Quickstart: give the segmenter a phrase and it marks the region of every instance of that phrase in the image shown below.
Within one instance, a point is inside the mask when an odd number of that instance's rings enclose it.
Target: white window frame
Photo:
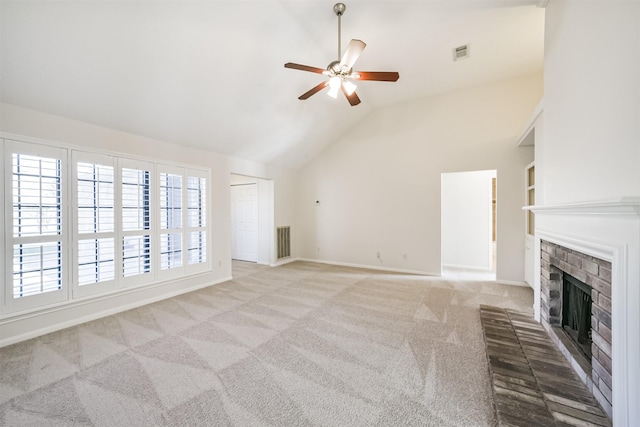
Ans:
[[[154,281],[156,274],[158,264],[155,260],[155,253],[159,251],[156,247],[159,242],[158,236],[155,230],[155,225],[157,221],[155,189],[156,184],[154,163],[135,160],[124,158],[119,158],[117,173],[118,175],[119,186],[116,191],[118,201],[120,217],[119,227],[120,235],[119,240],[116,244],[116,252],[120,260],[121,266],[118,272],[121,287],[140,286]],[[149,218],[150,224],[148,230],[125,230],[123,225],[124,221],[123,214],[123,192],[122,169],[132,169],[149,171]],[[150,238],[150,271],[145,273],[124,277],[124,237],[137,236],[142,234],[148,234]]]
[[[211,271],[213,255],[212,238],[212,221],[213,211],[211,203],[212,182],[210,169],[133,156],[126,154],[4,133],[0,133],[0,161],[5,169],[0,174],[0,187],[5,190],[1,196],[5,207],[0,213],[0,226],[4,230],[3,243],[0,247],[0,278],[3,282],[3,289],[0,293],[0,319],[32,314],[45,310],[55,310],[94,299],[128,292],[135,287],[152,287],[162,285],[165,281],[186,278]],[[78,240],[87,235],[78,233],[77,161],[102,164],[114,167],[114,231],[106,236],[114,238],[114,280],[78,286]],[[13,153],[56,159],[60,160],[60,233],[50,236],[41,235],[13,237]],[[151,272],[124,278],[122,237],[132,234],[123,230],[122,205],[122,168],[141,169],[150,171],[150,227]],[[60,242],[60,289],[39,294],[13,298],[13,245],[18,241],[27,241],[34,243]],[[160,227],[159,178],[161,171],[182,176],[182,203],[180,232],[183,255],[182,267],[160,271],[160,248]],[[206,211],[204,215],[207,225],[200,227],[188,227],[188,176],[204,178]],[[189,265],[188,252],[188,232],[201,231],[206,233],[206,261]]]
[[[69,257],[70,251],[68,233],[69,227],[68,217],[69,213],[67,169],[68,161],[68,150],[62,148],[33,143],[4,139],[4,172],[3,176],[4,184],[5,227],[4,264],[4,307],[7,312],[16,312],[65,301],[69,299]],[[54,235],[13,237],[13,169],[12,160],[15,153],[25,155],[59,159],[60,163],[61,219],[61,233]],[[59,290],[17,298],[13,298],[13,245],[21,243],[45,243],[48,242],[61,242],[61,282]]]
[[[72,274],[73,280],[73,298],[79,298],[99,294],[115,290],[118,286],[119,271],[121,271],[121,263],[118,256],[119,214],[118,192],[119,186],[118,170],[116,162],[116,157],[108,155],[78,151],[72,151],[72,172],[70,177],[72,182],[72,201],[73,259],[73,270]],[[114,219],[113,227],[113,231],[108,232],[80,233],[78,229],[78,162],[85,163],[97,164],[113,168],[114,182],[113,207],[114,211],[113,215]],[[87,239],[94,239],[113,239],[114,249],[113,259],[114,263],[114,272],[113,279],[87,284],[79,285],[79,241]]]

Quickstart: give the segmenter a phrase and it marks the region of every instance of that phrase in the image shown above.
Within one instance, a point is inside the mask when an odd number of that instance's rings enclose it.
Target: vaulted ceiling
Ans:
[[[520,75],[542,71],[544,11],[535,6],[536,0],[503,0],[343,1],[348,8],[342,19],[342,49],[354,37],[368,43],[354,68],[358,70],[398,71],[401,77],[397,83],[359,82],[357,92],[363,103],[351,108],[342,95],[333,100],[324,91],[303,102],[296,98],[327,77],[282,67],[288,61],[324,68],[338,56],[338,20],[332,9],[335,1],[216,0],[206,1],[17,1],[1,1],[1,101],[127,132],[294,169],[298,168],[362,119],[374,109]],[[452,49],[465,43],[470,45],[470,57],[454,63]]]

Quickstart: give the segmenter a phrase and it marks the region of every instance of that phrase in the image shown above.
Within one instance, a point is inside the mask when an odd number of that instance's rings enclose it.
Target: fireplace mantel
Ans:
[[[533,211],[536,215],[535,243],[536,253],[540,254],[540,239],[544,240],[612,263],[612,335],[613,399],[612,416],[614,425],[640,425],[640,378],[640,294],[640,197],[633,196],[614,199],[561,204],[545,204],[529,206],[523,209]],[[534,281],[535,304],[540,305],[540,261],[533,269],[537,272]],[[536,318],[540,317],[537,311]]]
[[[623,198],[600,201],[562,204],[539,205],[525,206],[522,210],[530,210],[537,214],[564,215],[631,215],[640,216],[640,197],[623,197]]]

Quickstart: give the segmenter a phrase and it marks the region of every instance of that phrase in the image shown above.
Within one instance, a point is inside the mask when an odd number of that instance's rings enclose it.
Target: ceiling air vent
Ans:
[[[468,58],[469,54],[469,45],[462,45],[464,46],[460,46],[453,49],[453,55],[454,61],[458,61],[459,60]]]

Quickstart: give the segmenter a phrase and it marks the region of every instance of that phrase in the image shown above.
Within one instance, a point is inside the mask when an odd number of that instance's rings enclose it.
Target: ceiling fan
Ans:
[[[368,80],[394,82],[399,79],[399,72],[379,72],[363,71],[355,72],[352,68],[358,58],[366,46],[365,42],[352,38],[343,56],[341,53],[341,18],[347,7],[342,3],[338,3],[334,5],[333,9],[338,18],[338,58],[342,58],[332,62],[324,69],[288,62],[283,67],[327,75],[329,79],[322,82],[300,96],[298,99],[305,100],[328,86],[330,87],[328,95],[336,99],[339,90],[343,92],[351,106],[358,105],[361,101],[355,91],[356,87],[354,80]]]

